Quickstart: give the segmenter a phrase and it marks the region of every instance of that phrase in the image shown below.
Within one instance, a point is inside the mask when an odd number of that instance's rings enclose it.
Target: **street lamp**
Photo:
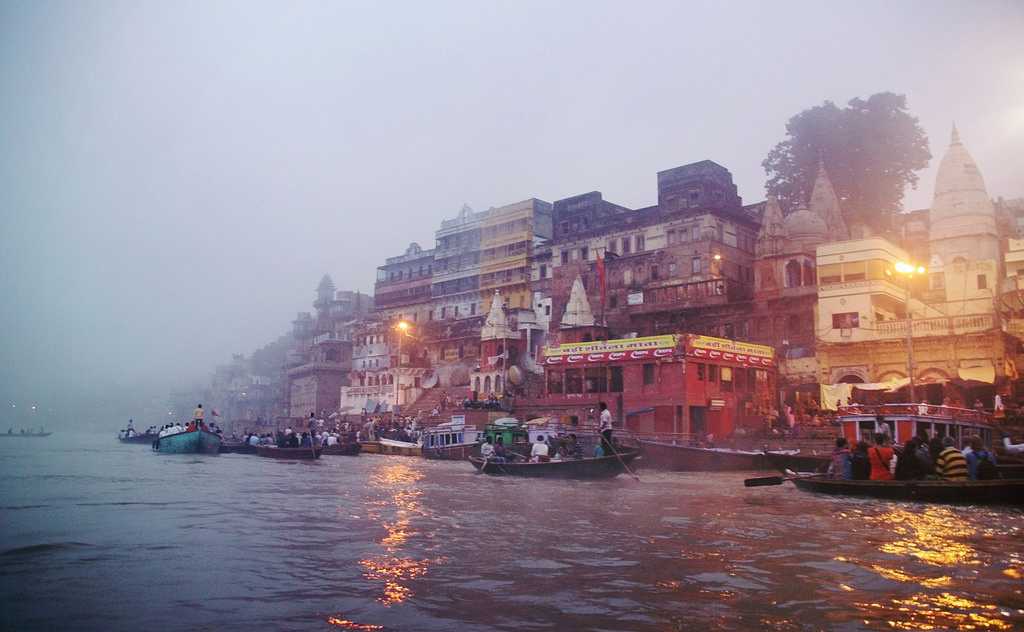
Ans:
[[[906,344],[907,348],[907,370],[910,402],[914,403],[916,399],[914,376],[913,343],[912,330],[913,323],[910,305],[910,284],[915,274],[924,275],[927,269],[923,266],[917,266],[907,262],[899,261],[894,266],[897,273],[903,277],[904,281],[907,328]]]
[[[398,332],[398,351],[395,372],[395,399],[393,409],[393,418],[396,414],[399,407],[400,386],[401,376],[400,371],[402,360],[402,340],[411,326],[408,322],[402,320],[395,325]]]

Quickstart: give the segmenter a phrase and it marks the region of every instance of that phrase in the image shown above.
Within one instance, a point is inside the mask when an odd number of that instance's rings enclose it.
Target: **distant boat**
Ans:
[[[628,464],[640,454],[637,449],[620,449],[616,455],[589,458],[557,460],[536,463],[530,462],[512,462],[500,463],[474,456],[468,459],[476,469],[483,473],[496,476],[513,476],[547,478],[587,479],[604,478],[612,478],[628,470]]]
[[[183,432],[159,437],[154,445],[154,449],[159,452],[168,454],[187,453],[218,454],[221,443],[221,436],[208,431],[199,430],[190,432]]]
[[[136,434],[129,437],[118,437],[119,442],[123,443],[142,444],[150,444],[158,438],[158,434],[151,433],[149,434]]]
[[[258,446],[257,451],[258,456],[267,458],[297,460],[308,460],[319,459],[321,455],[321,450],[314,451],[310,446],[294,447]]]
[[[27,438],[40,438],[47,437],[53,434],[52,432],[44,432],[16,433],[8,432],[10,433],[0,434],[0,437],[5,437],[10,438],[14,437]]]

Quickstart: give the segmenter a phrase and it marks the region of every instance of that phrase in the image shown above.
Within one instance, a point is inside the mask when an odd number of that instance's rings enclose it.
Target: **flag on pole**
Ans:
[[[215,409],[213,409],[211,410],[212,416],[217,417],[221,416],[219,412]]]

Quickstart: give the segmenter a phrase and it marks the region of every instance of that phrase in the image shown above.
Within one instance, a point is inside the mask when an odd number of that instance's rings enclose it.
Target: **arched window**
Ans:
[[[501,376],[496,376],[494,381],[495,387],[495,392],[500,396],[504,393],[502,388],[503,384]]]
[[[491,380],[490,376],[486,376],[484,382],[484,392],[489,394],[491,391]]]
[[[480,379],[477,375],[474,379],[474,383],[473,390],[474,392],[479,393],[480,391]]]
[[[796,260],[789,260],[785,266],[785,287],[789,288],[794,287],[799,287],[801,284],[801,264]]]
[[[816,285],[816,271],[814,266],[810,261],[806,260],[803,263],[803,285],[808,286]]]

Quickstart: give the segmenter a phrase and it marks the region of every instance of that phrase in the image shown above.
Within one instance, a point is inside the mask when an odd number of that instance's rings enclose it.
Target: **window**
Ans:
[[[719,366],[715,364],[709,364],[707,373],[708,377],[708,382],[713,383],[717,383],[719,380]]]
[[[625,237],[621,239],[622,250],[622,254],[630,254],[631,250],[631,237]]]
[[[801,267],[799,262],[795,260],[789,260],[785,267],[785,287],[790,288],[799,287],[801,284]]]
[[[617,252],[616,245],[617,240],[611,239],[607,241],[606,252],[614,254]]]
[[[561,232],[563,235],[568,234],[569,230],[569,225],[568,221],[562,221],[560,224],[560,228]]]
[[[658,266],[655,264],[651,266],[651,280],[659,280],[659,271]]]
[[[721,391],[733,391],[733,379],[732,368],[727,366],[721,366]]]
[[[580,251],[579,255],[581,260],[585,261],[589,259],[589,247],[585,246],[581,248],[580,247]]]
[[[821,284],[839,283],[842,279],[842,268],[841,264],[827,264],[825,265],[820,265],[818,269],[818,277]]]
[[[689,228],[684,227],[680,231],[680,237],[679,242],[685,242],[690,240],[689,232]]]
[[[567,369],[565,372],[565,394],[578,394],[582,393],[582,386],[583,388],[581,369]]]
[[[845,313],[834,313],[832,316],[832,325],[833,329],[846,329],[859,328],[859,312],[849,312]]]
[[[457,304],[454,308],[454,317],[457,318],[459,317],[460,310],[458,305]]]
[[[627,286],[633,284],[633,272],[631,268],[627,268],[623,270],[623,284]]]
[[[651,363],[643,364],[643,385],[651,385],[655,383],[655,364]]]
[[[667,244],[670,245],[677,243],[677,235],[676,230],[672,229],[667,231]]]
[[[609,304],[611,308],[617,308],[618,306],[618,296],[614,294],[609,298]]]
[[[569,251],[563,250],[561,253],[561,262],[564,266],[565,265],[569,263]]]
[[[676,276],[677,270],[677,266],[675,262],[673,262],[669,264],[668,272],[670,278],[674,278]]]
[[[539,271],[539,279],[543,279],[547,278],[547,266],[545,265],[541,265]]]
[[[609,392],[623,392],[623,370],[621,366],[615,366],[610,368],[610,385]]]
[[[641,234],[635,237],[635,252],[641,252],[645,250],[645,236]]]
[[[697,373],[697,381],[706,381],[706,365],[702,363],[696,363]]]
[[[447,309],[446,307],[442,307],[440,313],[440,318],[445,320],[446,316]]]
[[[602,393],[607,392],[607,373],[604,367],[590,368],[585,370],[586,393]]]
[[[944,273],[939,272],[937,273],[933,273],[929,275],[929,285],[930,289],[935,290],[939,290],[944,289]]]
[[[701,274],[701,257],[693,257],[691,260],[691,274]]]
[[[551,312],[551,305],[549,304],[547,305],[545,305],[545,314],[546,316],[550,316]]]
[[[476,310],[477,304],[475,303],[471,303],[470,306],[470,315],[474,315],[476,314]]]
[[[981,290],[983,289],[987,289],[987,277],[983,274],[978,274],[977,277],[977,289]]]

